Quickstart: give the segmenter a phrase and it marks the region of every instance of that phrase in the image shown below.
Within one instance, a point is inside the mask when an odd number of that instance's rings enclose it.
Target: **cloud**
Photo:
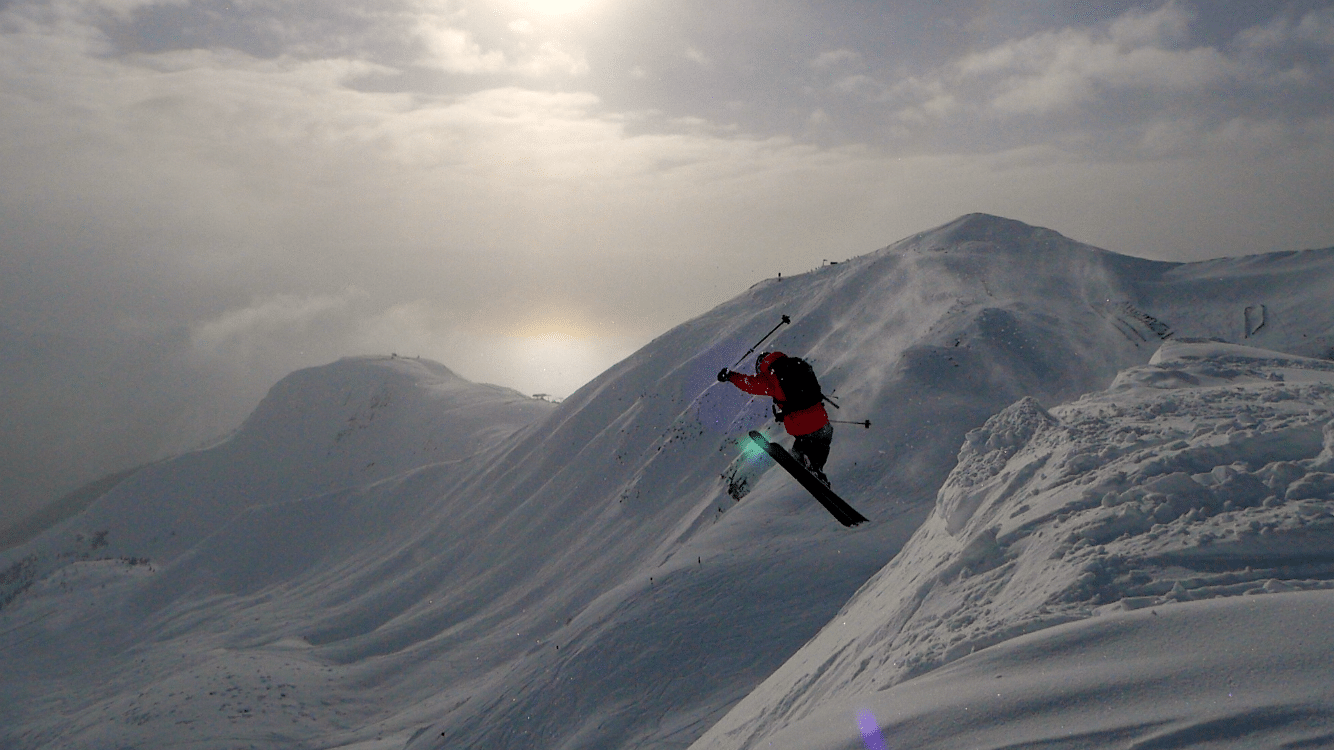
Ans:
[[[509,24],[509,29],[523,39],[508,53],[499,49],[484,50],[469,31],[455,27],[452,19],[435,16],[423,16],[418,19],[414,34],[424,43],[425,56],[417,62],[423,66],[442,70],[449,73],[474,75],[503,73],[534,77],[541,77],[555,74],[573,76],[582,75],[590,71],[584,52],[567,49],[565,44],[550,39],[533,44],[527,39],[535,36],[536,28],[528,21],[520,19]]]
[[[189,4],[190,0],[55,0],[45,5],[45,10],[55,16],[67,19],[79,19],[92,20],[104,15],[109,15],[120,20],[127,20],[137,11],[154,7],[181,7]],[[16,3],[21,8],[24,4]]]
[[[1017,114],[1028,113],[1041,114],[1069,110],[1099,99],[1109,91],[1139,90],[1169,92],[1197,92],[1224,84],[1238,75],[1237,64],[1212,47],[1174,49],[1169,46],[1184,41],[1191,16],[1172,2],[1152,12],[1133,11],[1112,22],[1106,32],[1084,29],[1067,29],[1046,32],[1010,42],[962,59],[953,68],[957,84],[985,83],[990,107],[1002,113]]]
[[[268,355],[271,348],[288,346],[307,338],[316,325],[348,312],[355,303],[368,299],[369,295],[360,289],[350,288],[340,294],[332,295],[324,294],[306,295],[280,294],[257,300],[246,306],[225,311],[219,316],[190,325],[190,342],[197,353],[212,357],[222,357],[247,365],[261,354]]]
[[[838,49],[824,52],[819,55],[810,62],[811,67],[820,70],[826,70],[843,66],[861,61],[861,55],[853,50],[845,49]]]
[[[840,78],[832,84],[832,89],[843,94],[858,95],[871,100],[882,99],[886,96],[886,87],[879,81],[870,75],[862,74],[855,74]]]
[[[516,65],[514,69],[536,77],[552,74],[561,74],[571,76],[583,75],[589,72],[589,63],[582,52],[570,52],[554,41],[545,41],[538,45],[526,60]]]
[[[1197,49],[1178,52],[1149,47],[1124,49],[1112,42],[1096,42],[1078,34],[1064,34],[1032,39],[1015,49],[1013,65],[987,72],[969,60],[960,66],[965,77],[980,77],[992,72],[1003,78],[993,87],[996,92],[990,103],[994,109],[1008,113],[1045,113],[1071,109],[1097,100],[1107,91],[1136,89],[1166,92],[1196,92],[1227,81],[1232,64],[1214,49]]]
[[[445,18],[422,16],[418,20],[415,32],[424,44],[426,56],[420,60],[421,64],[453,73],[473,74],[498,72],[506,69],[509,65],[503,52],[499,50],[484,51],[467,31],[453,27]]]
[[[478,41],[474,31],[464,27],[473,19],[465,12],[427,3],[407,12],[386,14],[381,23],[391,29],[405,18],[410,19],[412,35],[422,42],[424,55],[414,63],[450,73],[467,75],[500,74],[525,77],[578,76],[586,74],[589,68],[585,53],[563,40],[541,37],[549,28],[534,23],[527,18],[512,19],[503,27],[509,34],[494,35],[488,48]]]
[[[1146,11],[1140,8],[1133,8],[1122,16],[1113,20],[1109,26],[1107,38],[1122,49],[1129,50],[1145,47],[1165,47],[1188,42],[1191,23],[1196,19],[1196,14],[1173,0],[1152,11]]]
[[[1334,115],[1334,9],[1327,8],[1302,14],[1282,13],[1209,44],[1199,40],[1197,13],[1182,2],[1168,2],[1149,10],[1134,9],[1096,25],[1037,30],[965,55],[929,70],[913,72],[903,69],[891,78],[875,68],[833,80],[822,93],[843,99],[842,105],[824,107],[838,125],[852,106],[880,112],[882,137],[903,147],[928,150],[965,144],[982,151],[1054,142],[1093,158],[1161,158],[1170,154],[1196,155],[1215,148],[1220,158],[1237,145],[1237,133],[1254,133],[1255,139],[1241,147],[1273,151],[1273,132],[1310,140]]]
[[[1294,30],[1293,36],[1298,42],[1324,48],[1334,47],[1334,8],[1325,8],[1320,10],[1310,12],[1304,15]]]
[[[1240,47],[1253,53],[1263,54],[1282,53],[1297,47],[1308,47],[1322,49],[1334,48],[1334,8],[1325,8],[1308,12],[1295,21],[1291,15],[1279,15],[1267,23],[1247,29],[1237,36],[1237,42]]]

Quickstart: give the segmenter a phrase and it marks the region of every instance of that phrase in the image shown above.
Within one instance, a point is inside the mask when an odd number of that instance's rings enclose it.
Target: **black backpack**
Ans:
[[[779,404],[783,413],[793,413],[813,406],[821,402],[823,398],[820,386],[811,365],[801,358],[786,356],[773,362],[770,367],[771,371],[777,378],[786,399]]]

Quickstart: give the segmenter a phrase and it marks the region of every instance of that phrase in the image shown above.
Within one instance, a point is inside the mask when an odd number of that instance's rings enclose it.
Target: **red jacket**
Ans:
[[[784,415],[782,421],[787,433],[795,437],[812,433],[830,423],[823,402],[818,402],[814,406]],[[729,372],[726,379],[741,390],[750,394],[771,397],[780,402],[786,400],[776,375],[771,372],[765,372],[755,376],[751,376],[735,372]]]

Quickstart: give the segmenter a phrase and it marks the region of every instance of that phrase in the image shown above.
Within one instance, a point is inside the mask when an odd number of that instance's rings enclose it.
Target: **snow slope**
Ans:
[[[1197,340],[1166,342],[1147,365],[1128,369],[1107,390],[1046,411],[1030,397],[1012,405],[969,434],[933,512],[899,556],[860,591],[824,631],[713,729],[696,747],[858,747],[862,739],[848,706],[878,706],[885,734],[910,747],[993,747],[1054,742],[1073,747],[1102,743],[1232,741],[1236,747],[1274,746],[1313,738],[1334,743],[1333,641],[1319,624],[1334,610],[1334,487],[1334,363],[1242,346]],[[1042,633],[993,656],[982,649],[1053,625],[1092,619],[1103,621]],[[974,683],[980,670],[1023,678],[1007,679],[996,699]],[[1178,611],[1169,604],[1248,596],[1247,604]],[[1258,605],[1249,596],[1319,590],[1319,597]],[[911,679],[979,651],[971,666]],[[1111,617],[1113,613],[1146,608],[1163,619]],[[843,722],[811,716],[834,706],[844,706]],[[1220,700],[1222,684],[1245,696]]]
[[[153,467],[31,543],[0,555],[0,742],[7,747],[687,747],[736,705],[741,718],[768,688],[737,704],[823,628],[861,586],[888,563],[931,511],[967,434],[1024,396],[1053,406],[1108,387],[1120,371],[1147,364],[1165,337],[1215,337],[1303,355],[1324,356],[1334,333],[1334,253],[1320,250],[1181,266],[1111,254],[1017,222],[973,214],[866,256],[794,278],[769,281],[658,338],[555,407],[499,389],[460,382],[437,365],[398,360],[350,360],[296,374],[280,383],[238,434],[220,446]],[[873,522],[850,532],[837,524],[792,481],[736,441],[747,429],[767,425],[768,406],[714,380],[783,315],[793,317],[771,345],[807,357],[843,407],[834,417],[873,420],[873,429],[839,425],[828,470],[836,489]]]
[[[828,702],[799,723],[773,735],[763,746],[825,750],[857,750],[894,747],[933,750],[1034,747],[1070,750],[1093,748],[1313,748],[1334,746],[1334,637],[1327,625],[1334,612],[1334,592],[1322,591],[1263,597],[1234,597],[1131,612],[1118,612],[1012,639],[891,689],[864,693],[854,702]]]

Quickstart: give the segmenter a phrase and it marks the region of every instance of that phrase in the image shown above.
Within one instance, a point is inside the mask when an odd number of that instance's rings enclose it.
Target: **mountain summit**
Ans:
[[[894,646],[903,616],[830,641],[834,618],[846,604],[880,612],[864,587],[894,576],[909,550],[935,576],[956,563],[966,582],[1004,567],[1006,528],[989,535],[1009,455],[1060,435],[1063,408],[1132,378],[1173,377],[1144,370],[1165,342],[1214,339],[1318,361],[1334,343],[1334,250],[1276,254],[1193,264],[1162,263],[1117,255],[1011,220],[974,214],[867,255],[802,275],[762,281],[740,296],[662,335],[556,406],[459,379],[437,364],[393,359],[349,360],[293,374],[279,384],[236,436],[213,448],[160,464],[122,483],[84,512],[0,557],[1,740],[10,747],[166,746],[227,740],[262,747],[684,747],[716,725],[731,739],[769,737],[797,720],[783,694],[809,707],[863,688],[836,659],[840,683],[824,685],[804,655],[838,641],[899,654],[919,667],[878,667],[877,679],[906,679],[950,661],[948,640]],[[798,486],[738,441],[752,428],[781,440],[766,403],[719,385],[714,378],[783,316],[793,319],[765,345],[808,359],[841,407],[837,418],[870,419],[873,428],[838,425],[827,470],[836,490],[872,520],[852,532],[838,525]],[[1032,624],[1016,606],[964,633],[978,649]],[[1022,479],[1041,493],[1053,479],[1040,471]]]

